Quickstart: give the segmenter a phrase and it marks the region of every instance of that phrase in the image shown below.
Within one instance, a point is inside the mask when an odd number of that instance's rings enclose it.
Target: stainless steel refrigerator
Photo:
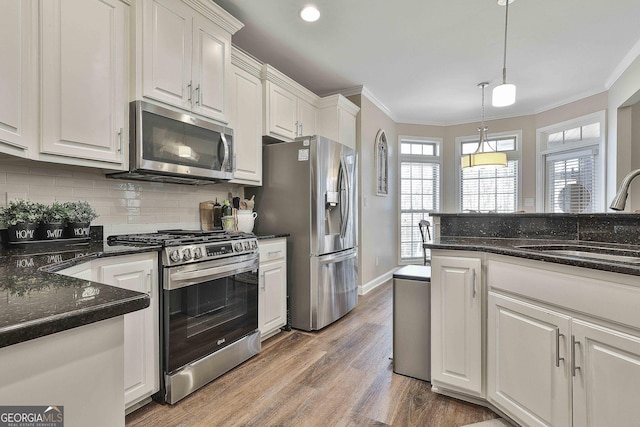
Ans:
[[[353,149],[321,136],[297,138],[294,142],[263,145],[263,187],[244,189],[247,196],[256,195],[255,203],[258,214],[255,232],[263,234],[289,234],[288,259],[288,289],[291,327],[305,330],[318,330],[330,324],[352,310],[357,303],[358,264],[357,231],[357,154]]]

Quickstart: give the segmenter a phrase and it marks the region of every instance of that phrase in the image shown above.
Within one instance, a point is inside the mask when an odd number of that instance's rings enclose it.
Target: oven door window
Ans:
[[[258,326],[258,305],[257,270],[221,278],[173,290],[165,290],[165,319],[168,319],[168,373],[173,372],[189,363],[193,362],[226,346],[256,330]]]

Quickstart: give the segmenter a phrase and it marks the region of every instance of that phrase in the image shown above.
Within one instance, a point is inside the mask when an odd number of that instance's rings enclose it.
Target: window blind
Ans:
[[[590,149],[546,155],[546,212],[582,213],[595,212],[600,203],[599,185],[598,178],[598,149],[594,147]]]

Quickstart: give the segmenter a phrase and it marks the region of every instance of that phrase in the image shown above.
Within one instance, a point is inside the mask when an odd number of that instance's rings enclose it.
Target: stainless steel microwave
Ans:
[[[144,101],[132,101],[130,107],[129,171],[113,173],[106,175],[112,178],[191,184],[208,184],[233,179],[235,169],[233,135],[232,130],[201,118],[155,105]]]

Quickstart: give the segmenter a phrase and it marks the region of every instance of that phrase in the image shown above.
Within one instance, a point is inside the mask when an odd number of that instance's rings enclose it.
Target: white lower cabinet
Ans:
[[[541,262],[511,260],[507,262],[489,260],[487,270],[489,292],[487,330],[487,393],[489,402],[519,423],[528,426],[637,426],[640,414],[640,319],[636,312],[640,302],[640,288],[636,277],[577,268],[552,266]]]
[[[574,345],[573,410],[574,426],[625,426],[640,425],[640,336],[632,335],[580,320],[573,320],[572,325],[572,333]]]
[[[101,258],[57,272],[61,274],[91,280],[126,289],[150,294],[151,302],[148,308],[124,315],[124,395],[125,407],[128,408],[149,397],[159,390],[159,332],[158,279],[157,272],[158,261],[156,252],[146,253]]]
[[[287,270],[286,265],[286,238],[278,238],[267,240],[259,240],[260,263],[259,266],[259,300],[258,315],[259,329],[263,340],[279,332],[282,327],[286,325]]]
[[[522,423],[528,426],[571,426],[570,359],[568,353],[570,333],[570,317],[530,304],[489,292],[488,309],[487,384],[489,400],[513,416]]]
[[[431,365],[432,385],[480,397],[483,395],[482,310],[482,288],[481,259],[461,256],[439,256],[434,250],[431,262],[432,279],[431,284],[431,299],[432,303],[431,326],[432,336]]]

